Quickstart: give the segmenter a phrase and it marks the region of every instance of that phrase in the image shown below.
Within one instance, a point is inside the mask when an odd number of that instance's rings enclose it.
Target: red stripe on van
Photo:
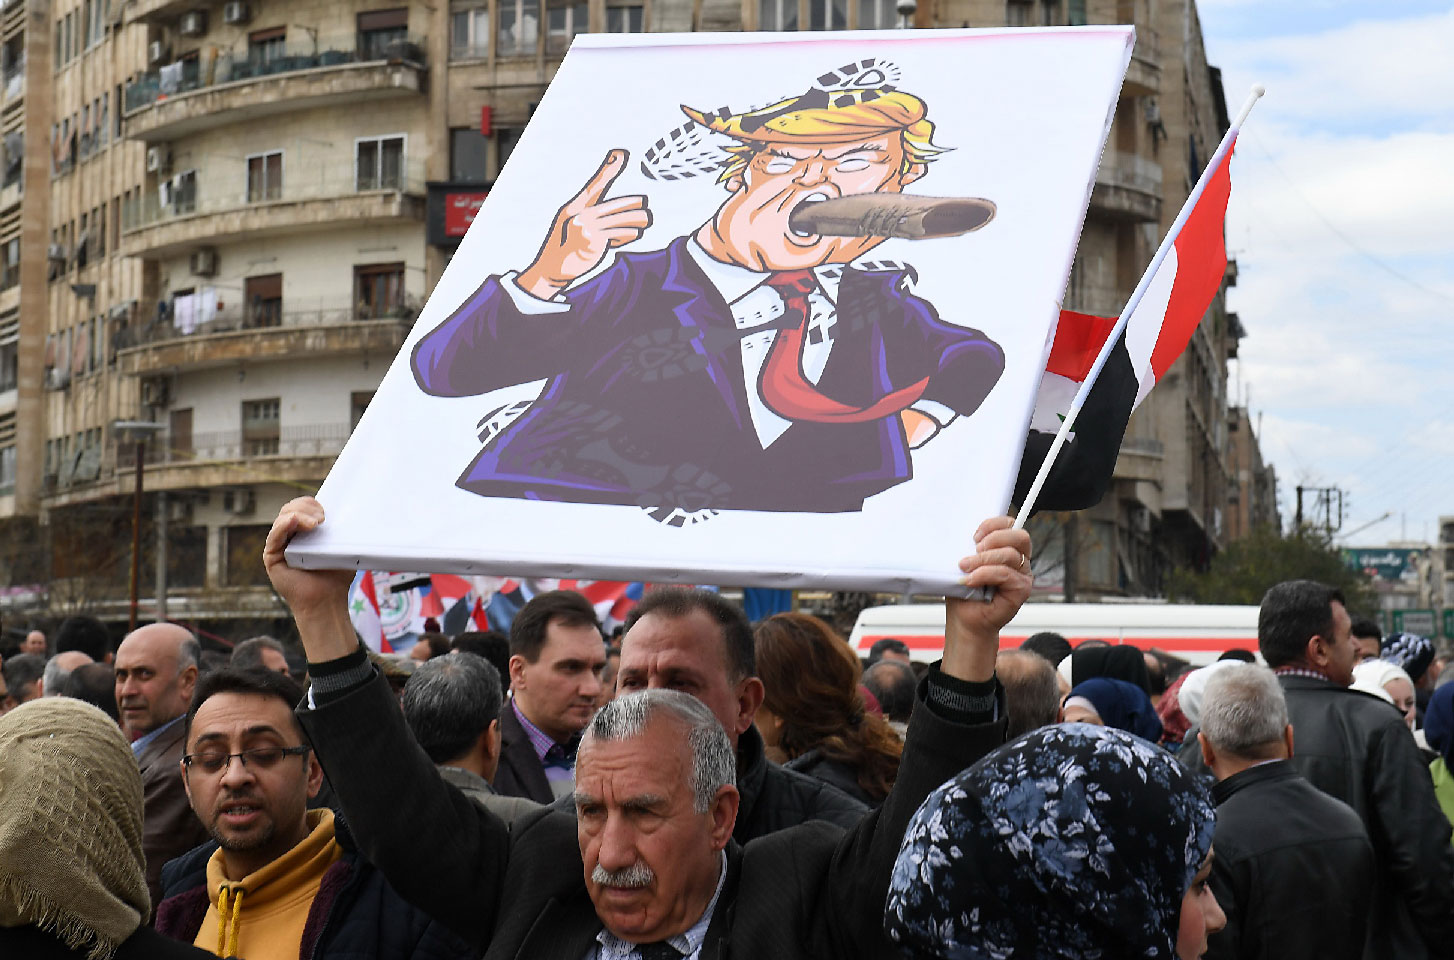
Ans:
[[[1255,634],[1243,637],[1086,637],[1070,636],[1066,638],[1074,647],[1089,639],[1103,640],[1109,643],[1131,645],[1144,650],[1153,647],[1169,651],[1183,650],[1190,651],[1220,652],[1237,647],[1254,651],[1258,648]],[[891,638],[902,641],[912,650],[942,650],[944,643],[943,635],[863,634],[858,645],[861,651],[867,652],[876,641]],[[1027,640],[1029,635],[1020,636],[1001,634],[1000,649],[1018,648]]]

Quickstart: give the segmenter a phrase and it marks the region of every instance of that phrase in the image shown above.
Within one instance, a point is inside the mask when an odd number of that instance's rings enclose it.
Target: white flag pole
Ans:
[[[1052,467],[1073,428],[1079,413],[1093,385],[1122,334],[1130,317],[1143,297],[1157,271],[1172,248],[1185,223],[1213,175],[1220,166],[1240,128],[1258,99],[1265,93],[1264,85],[1258,84],[1253,87],[1246,101],[1203,171],[1149,265],[1127,302],[1088,374],[1078,390],[1055,438],[1029,490],[1014,524],[1014,529],[1021,529],[1029,516]]]

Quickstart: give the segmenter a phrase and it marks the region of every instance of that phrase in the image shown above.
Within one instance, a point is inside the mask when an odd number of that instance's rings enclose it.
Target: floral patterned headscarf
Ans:
[[[1083,724],[1064,724],[1035,730],[1002,747],[932,793],[913,818],[894,869],[886,909],[886,932],[914,958],[936,957],[957,960],[1035,960],[1054,958],[1173,960],[1182,897],[1211,846],[1215,812],[1204,787],[1168,753],[1122,730]]]

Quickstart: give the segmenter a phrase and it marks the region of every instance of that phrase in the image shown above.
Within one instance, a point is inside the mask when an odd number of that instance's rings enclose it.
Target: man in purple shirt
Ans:
[[[594,608],[581,594],[571,591],[553,591],[535,596],[518,612],[511,626],[509,667],[512,699],[501,715],[501,758],[494,785],[498,793],[548,803],[573,791],[575,755],[581,732],[592,717],[601,688],[600,678],[606,662],[605,645]]]

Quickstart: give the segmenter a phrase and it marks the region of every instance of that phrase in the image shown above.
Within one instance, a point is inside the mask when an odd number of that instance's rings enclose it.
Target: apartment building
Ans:
[[[1206,65],[1190,0],[923,0],[909,13],[892,0],[448,0],[13,0],[0,6],[5,166],[0,198],[0,567],[9,586],[0,608],[11,619],[85,610],[117,622],[127,619],[134,508],[140,502],[137,590],[142,620],[164,613],[233,638],[280,627],[284,615],[257,562],[265,532],[280,503],[319,485],[528,121],[574,35],[584,31],[811,30],[1135,22],[1139,35],[1065,300],[1069,308],[1112,315],[1120,308],[1227,122],[1217,73]],[[1225,357],[1236,337],[1218,303],[1194,346],[1134,419],[1113,495],[1080,525],[1097,548],[1082,551],[1081,580],[1107,593],[1153,589],[1166,562],[1215,550],[1226,479]],[[430,458],[405,436],[385,455]]]

